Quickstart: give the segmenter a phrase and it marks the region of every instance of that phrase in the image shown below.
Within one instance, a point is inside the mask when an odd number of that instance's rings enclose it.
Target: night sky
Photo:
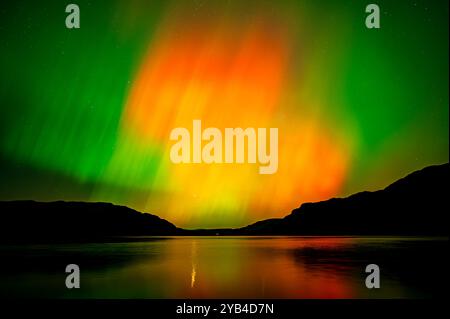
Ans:
[[[411,172],[429,165],[448,162],[449,96],[448,1],[360,1],[355,0],[291,1],[151,1],[137,0],[89,1],[19,0],[0,3],[0,200],[20,199],[106,201],[159,215],[182,227],[237,227],[265,218],[284,216],[303,202],[323,200],[360,191],[380,189]],[[170,162],[170,131],[176,127],[192,127],[192,119],[201,119],[205,127],[279,127],[279,168],[275,175],[260,175],[255,164],[174,164]],[[366,29],[365,5],[373,2],[381,7],[381,29]],[[67,29],[65,8],[68,3],[77,3],[81,11],[81,29]]]

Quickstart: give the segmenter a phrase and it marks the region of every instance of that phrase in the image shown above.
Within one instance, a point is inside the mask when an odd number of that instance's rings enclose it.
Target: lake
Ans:
[[[144,237],[122,238],[105,243],[89,243],[41,245],[0,245],[0,254],[3,260],[0,266],[0,296],[16,298],[246,298],[417,298],[437,296],[446,288],[442,280],[449,265],[446,259],[448,238],[324,237],[218,237]],[[65,286],[65,267],[69,264],[78,264],[81,272],[81,288],[68,290]],[[381,271],[381,289],[368,289],[365,285],[365,267],[369,264],[377,264]]]

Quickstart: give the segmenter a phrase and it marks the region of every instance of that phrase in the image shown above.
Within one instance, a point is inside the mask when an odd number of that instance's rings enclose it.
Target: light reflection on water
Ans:
[[[123,242],[103,243],[17,246],[0,246],[0,252],[6,262],[1,265],[1,278],[0,296],[18,297],[107,298],[394,298],[427,297],[436,292],[433,276],[438,280],[436,268],[446,269],[436,263],[447,244],[447,239],[403,238],[312,237],[168,237],[164,238],[133,238]],[[381,271],[381,290],[370,290],[365,287],[365,266],[371,263],[379,264]],[[65,289],[65,264],[77,263],[81,270],[81,288],[77,290]]]
[[[196,275],[196,268],[197,258],[196,243],[198,243],[194,240],[193,242],[192,240],[192,265],[191,282],[191,288],[193,288],[195,283]]]

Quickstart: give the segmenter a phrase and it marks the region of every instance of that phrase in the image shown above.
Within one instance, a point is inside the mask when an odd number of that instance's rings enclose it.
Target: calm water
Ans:
[[[0,246],[0,253],[3,260],[0,266],[0,295],[12,297],[87,298],[411,298],[437,295],[444,284],[440,280],[448,266],[447,261],[442,259],[447,247],[448,239],[400,238],[287,237],[201,237],[195,238],[171,237],[167,238],[134,238],[120,242],[83,244],[7,246]],[[371,263],[379,264],[381,271],[381,289],[371,291],[365,287],[365,266]],[[72,263],[79,264],[81,271],[81,289],[65,289],[65,266]]]

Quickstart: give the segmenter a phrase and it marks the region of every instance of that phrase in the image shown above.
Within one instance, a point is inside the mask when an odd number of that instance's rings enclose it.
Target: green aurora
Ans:
[[[17,199],[107,201],[150,212],[173,221],[182,227],[235,227],[263,218],[285,216],[289,211],[271,208],[255,213],[240,205],[239,198],[224,196],[228,204],[225,214],[218,203],[210,212],[183,219],[176,218],[167,205],[159,204],[171,195],[165,182],[171,175],[170,167],[161,163],[165,153],[160,143],[139,154],[135,152],[132,140],[123,137],[122,121],[133,84],[149,51],[160,45],[162,28],[187,16],[200,19],[207,14],[220,19],[226,29],[238,25],[251,24],[256,13],[268,16],[286,17],[288,32],[286,41],[291,47],[285,84],[297,100],[319,99],[324,106],[291,112],[314,113],[331,133],[340,136],[340,143],[344,143],[346,162],[345,176],[332,196],[345,196],[359,191],[379,189],[413,171],[429,165],[448,162],[449,98],[449,66],[448,1],[393,1],[377,0],[381,10],[381,30],[369,30],[364,26],[366,1],[344,0],[312,1],[202,1],[198,0],[174,1],[99,1],[77,0],[81,13],[81,29],[68,30],[64,25],[66,1],[20,0],[0,3],[0,106],[0,200]],[[300,83],[302,73],[307,73],[307,83]],[[300,204],[303,200],[301,194],[291,200]]]

